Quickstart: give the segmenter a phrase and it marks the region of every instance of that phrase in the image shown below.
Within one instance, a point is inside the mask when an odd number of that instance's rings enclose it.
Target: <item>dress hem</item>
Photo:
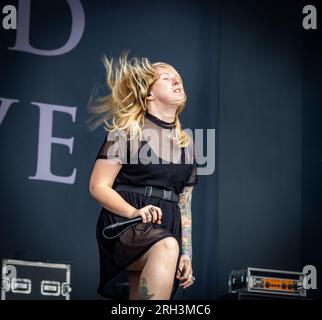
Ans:
[[[100,296],[108,298],[115,300],[128,300],[130,299],[125,299],[119,298],[116,296],[111,295],[107,294],[103,294],[103,289],[105,285],[117,275],[122,272],[127,271],[129,271],[125,269],[136,260],[144,254],[154,245],[158,242],[166,238],[171,237],[175,239],[178,242],[178,240],[172,235],[167,235],[160,238],[159,238],[154,242],[147,248],[144,249],[140,254],[135,257],[120,270],[119,270],[112,275],[109,279],[110,280],[105,281],[104,284],[99,284],[98,289],[97,287],[97,292]],[[172,296],[172,291],[171,292],[170,300],[172,300],[176,290]],[[180,249],[180,244],[178,243],[179,247]],[[178,267],[178,263],[177,261],[177,265]],[[173,284],[172,289],[173,291],[173,288]],[[180,253],[179,256],[180,258]]]

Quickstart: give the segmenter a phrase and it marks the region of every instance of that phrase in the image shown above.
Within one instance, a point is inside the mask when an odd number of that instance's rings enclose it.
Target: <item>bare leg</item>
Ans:
[[[141,273],[141,271],[128,271],[129,285],[129,299],[132,300],[138,300],[139,298],[139,284]]]
[[[150,249],[147,261],[142,271],[141,278],[140,276],[139,293],[140,299],[144,300],[149,299],[155,300],[156,299],[165,300],[170,298],[176,267],[179,251],[178,243],[175,238],[169,237],[160,241]]]
[[[140,300],[155,299],[165,300],[170,298],[174,278],[175,274],[177,261],[179,252],[179,248],[177,240],[173,237],[168,237],[161,240],[154,245],[143,255],[128,267],[130,287],[130,299],[136,299],[137,296]],[[135,277],[133,272],[131,275],[131,271],[142,271],[140,278],[138,292],[136,291],[137,273]]]

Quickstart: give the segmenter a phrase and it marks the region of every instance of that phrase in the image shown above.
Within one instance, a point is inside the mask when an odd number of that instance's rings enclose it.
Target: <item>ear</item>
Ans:
[[[146,98],[148,100],[154,100],[154,98],[152,92],[149,91]]]

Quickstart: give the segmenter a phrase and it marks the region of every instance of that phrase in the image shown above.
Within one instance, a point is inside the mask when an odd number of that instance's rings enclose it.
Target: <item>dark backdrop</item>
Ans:
[[[312,264],[322,271],[321,247],[322,239],[321,203],[322,153],[321,136],[321,75],[322,70],[321,29],[305,31],[302,27],[302,1],[159,1],[68,1],[73,6],[80,6],[73,19],[79,22],[78,30],[81,34],[76,46],[65,52],[48,55],[15,49],[16,31],[0,30],[0,104],[1,192],[0,257],[72,263],[72,299],[95,299],[98,280],[98,253],[95,240],[95,227],[100,207],[89,195],[88,185],[96,154],[104,136],[103,127],[91,133],[85,123],[88,116],[86,108],[93,87],[104,88],[104,69],[100,60],[102,55],[117,56],[125,49],[130,49],[130,56],[147,56],[153,61],[164,61],[174,65],[183,77],[189,100],[181,117],[184,128],[216,129],[216,169],[213,175],[201,176],[193,195],[193,226],[194,272],[198,280],[186,293],[186,298],[215,299],[227,293],[228,271],[250,266],[299,271],[307,264]],[[67,0],[49,1],[32,0],[30,15],[30,43],[38,49],[49,50],[60,48],[68,41],[71,28],[71,12]],[[73,177],[64,181],[34,177],[45,154],[50,161],[52,175]],[[51,149],[45,150],[38,135],[47,130],[54,136],[69,139],[70,147],[62,144],[52,144]],[[15,100],[5,114],[7,99]],[[52,121],[47,111],[53,108]],[[85,21],[83,34],[80,22]],[[17,6],[19,1],[9,1]]]

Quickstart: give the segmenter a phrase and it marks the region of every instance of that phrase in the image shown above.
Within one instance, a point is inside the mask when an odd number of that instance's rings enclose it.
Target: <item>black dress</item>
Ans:
[[[118,184],[129,184],[137,186],[144,186],[148,185],[158,188],[170,190],[179,194],[183,191],[184,187],[197,184],[197,174],[193,138],[187,148],[178,148],[170,137],[175,131],[175,124],[166,122],[149,113],[145,113],[144,120],[143,141],[131,145],[127,138],[116,135],[115,131],[108,132],[98,153],[96,159],[114,159],[122,163],[122,167],[113,184],[113,188]],[[180,209],[177,203],[128,191],[118,191],[121,196],[134,207],[138,209],[150,204],[160,207],[163,214],[161,224],[147,223],[136,224],[128,229],[118,237],[114,239],[105,239],[102,232],[105,226],[121,221],[126,221],[127,219],[102,208],[97,224],[97,238],[100,260],[100,280],[97,292],[102,296],[114,299],[126,299],[120,289],[122,283],[126,284],[128,280],[126,268],[128,266],[142,255],[152,246],[159,241],[167,237],[173,237],[178,241],[180,250],[179,259],[182,253],[181,242],[181,216]],[[172,300],[179,284],[174,273],[174,283],[170,299]],[[177,267],[179,262],[178,258]]]

